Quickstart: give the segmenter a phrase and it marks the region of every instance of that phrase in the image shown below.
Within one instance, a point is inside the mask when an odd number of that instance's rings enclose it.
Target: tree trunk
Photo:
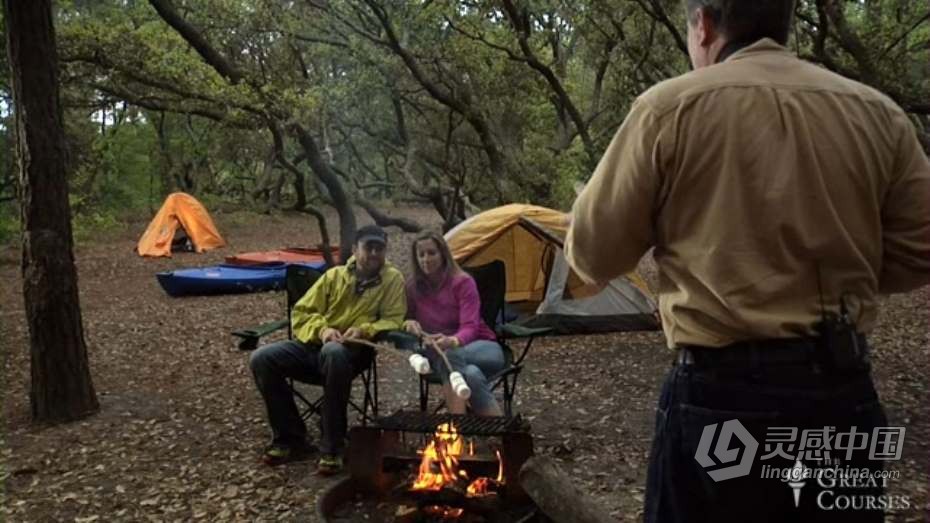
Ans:
[[[163,193],[168,193],[173,192],[179,187],[173,174],[174,170],[174,163],[170,151],[169,143],[165,129],[166,124],[165,121],[166,116],[164,112],[160,112],[159,117],[155,123],[155,128],[157,133],[159,148],[162,160],[160,171],[162,182]]]
[[[321,236],[321,243],[317,245],[322,252],[326,263],[329,268],[336,264],[333,256],[327,224],[325,217],[320,211],[312,207],[306,206],[298,210],[308,213],[314,216],[317,221]]]
[[[73,245],[66,173],[67,159],[58,88],[58,64],[50,0],[4,0],[4,6],[18,141],[18,166],[22,190],[21,202],[24,299],[30,336],[31,370],[30,402],[33,419],[37,421],[64,421],[76,419],[97,411],[99,407],[90,375],[79,304],[77,278],[72,249]]]
[[[315,141],[308,131],[298,124],[294,123],[289,126],[290,130],[295,133],[297,139],[306,155],[307,161],[316,176],[325,186],[329,193],[330,197],[339,217],[341,262],[345,262],[351,252],[356,231],[356,221],[351,201],[336,174],[331,170],[326,162],[322,157]]]

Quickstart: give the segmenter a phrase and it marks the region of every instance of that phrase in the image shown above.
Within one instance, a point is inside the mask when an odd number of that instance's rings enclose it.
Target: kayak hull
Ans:
[[[274,263],[254,266],[243,266],[224,264],[214,266],[184,269],[156,273],[157,280],[169,296],[210,295],[246,293],[283,289],[285,285],[287,263]],[[316,263],[300,263],[299,265],[307,266],[321,271],[325,269],[325,261]]]

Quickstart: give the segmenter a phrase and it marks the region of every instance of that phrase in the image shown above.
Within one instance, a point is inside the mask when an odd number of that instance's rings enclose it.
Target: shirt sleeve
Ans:
[[[638,99],[633,105],[624,122],[614,137],[591,178],[573,205],[571,222],[565,244],[565,254],[570,265],[581,278],[589,283],[603,283],[633,270],[642,256],[654,243],[654,225],[653,218],[662,175],[659,141],[659,122],[653,110],[642,99]]]
[[[481,323],[483,320],[480,315],[480,296],[477,289],[477,286],[473,278],[467,276],[454,283],[453,289],[458,304],[459,318],[459,327],[454,335],[462,345],[466,345],[478,339],[480,331]]]
[[[905,292],[930,283],[930,164],[918,140],[911,123],[908,121],[902,125],[903,129],[895,173],[898,177],[893,180],[886,193],[882,208],[883,250],[882,268],[879,285],[880,292],[885,293]],[[901,112],[900,118],[907,117]]]
[[[370,338],[383,331],[400,330],[406,313],[406,303],[404,279],[398,271],[391,269],[385,279],[379,317],[373,321],[364,323],[358,326],[366,338]]]
[[[304,343],[320,343],[320,333],[328,326],[325,312],[328,308],[328,296],[335,271],[327,271],[294,306],[291,312],[291,321],[292,337]]]

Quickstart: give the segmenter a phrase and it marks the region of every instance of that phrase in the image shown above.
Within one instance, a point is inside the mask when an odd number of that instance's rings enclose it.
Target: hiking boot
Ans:
[[[320,459],[318,465],[317,474],[324,476],[330,476],[342,472],[343,468],[343,457],[339,454],[323,454]]]
[[[305,460],[316,451],[316,447],[305,441],[295,444],[273,443],[264,450],[262,457],[262,461],[269,466],[275,466],[287,463]]]

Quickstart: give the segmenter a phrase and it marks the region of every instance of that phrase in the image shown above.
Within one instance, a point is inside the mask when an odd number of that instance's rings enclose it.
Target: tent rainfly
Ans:
[[[156,215],[150,223],[137,244],[138,255],[152,257],[171,256],[172,246],[176,239],[176,233],[183,231],[192,244],[193,250],[199,253],[212,249],[225,246],[225,241],[220,235],[206,208],[194,197],[182,192],[177,192],[169,195]]]
[[[619,277],[602,287],[586,284],[571,270],[562,252],[564,238],[567,233],[567,219],[564,213],[543,207],[520,204],[510,204],[483,212],[471,217],[447,232],[445,236],[454,257],[462,266],[477,266],[499,259],[505,263],[507,282],[506,302],[514,309],[521,312],[518,323],[531,327],[552,327],[556,333],[571,334],[658,329],[655,301],[644,280],[636,272]]]

